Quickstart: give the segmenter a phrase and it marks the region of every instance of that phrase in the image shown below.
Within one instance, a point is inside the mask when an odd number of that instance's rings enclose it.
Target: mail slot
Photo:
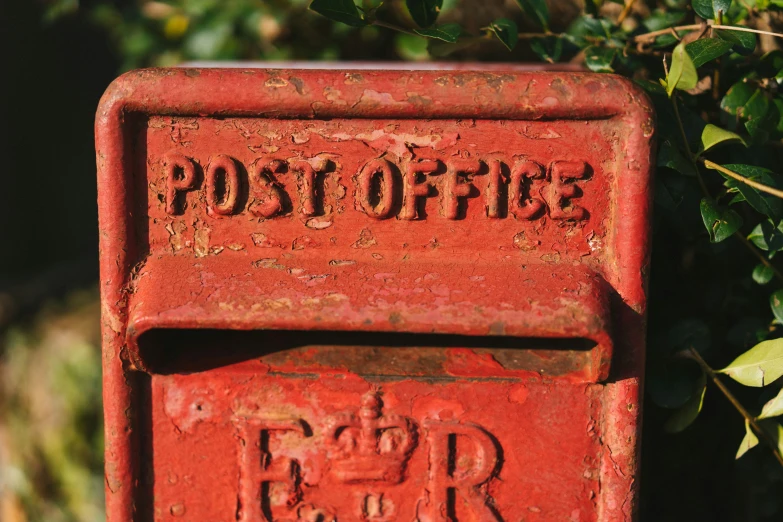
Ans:
[[[621,77],[572,72],[201,69],[159,69],[130,72],[111,84],[98,109],[96,128],[100,218],[107,506],[108,522],[155,521],[626,521],[634,518],[637,494],[641,374],[643,366],[653,117],[647,98]]]

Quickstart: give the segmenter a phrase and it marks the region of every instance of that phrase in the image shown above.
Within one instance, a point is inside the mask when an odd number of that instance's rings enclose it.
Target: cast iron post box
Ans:
[[[565,72],[167,69],[130,72],[108,88],[97,114],[108,522],[415,521],[631,521],[636,500],[653,121],[647,98],[627,80],[615,76]]]

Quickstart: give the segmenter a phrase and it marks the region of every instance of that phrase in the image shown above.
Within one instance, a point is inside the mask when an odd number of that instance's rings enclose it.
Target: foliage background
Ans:
[[[593,68],[609,67],[642,81],[665,77],[661,58],[678,42],[664,34],[649,46],[626,45],[636,35],[698,20],[688,0],[635,0],[620,25],[624,4],[555,0],[547,1],[551,34],[560,35],[588,10],[590,19],[606,19],[611,27],[607,37],[576,45],[571,39],[546,37],[536,53],[536,37],[523,37],[511,52],[494,36],[449,50],[417,36],[374,26],[354,27],[331,22],[307,9],[308,0],[12,0],[0,3],[0,28],[5,50],[0,154],[5,158],[0,193],[0,521],[102,521],[102,445],[97,288],[97,238],[92,120],[100,93],[119,72],[135,67],[207,60],[433,60],[534,61],[554,57],[558,39],[563,48],[557,60],[583,63],[591,55]],[[677,350],[694,345],[714,368],[721,368],[762,339],[782,336],[768,301],[781,282],[757,283],[752,274],[759,260],[735,238],[711,242],[699,211],[700,189],[696,179],[677,171],[688,167],[658,168],[650,309],[648,384],[642,462],[641,521],[783,521],[783,471],[765,447],[755,448],[738,461],[734,457],[745,430],[738,412],[712,387],[708,388],[703,410],[696,422],[678,435],[665,431],[672,409],[697,393],[699,368],[668,357]],[[738,83],[760,90],[769,107],[779,101],[777,73],[759,77],[760,56],[780,45],[774,37],[762,37],[752,51],[728,54],[705,70],[715,83],[699,94],[681,94],[682,108],[698,120],[718,123],[743,135],[751,147],[734,144],[712,152],[710,159],[771,168],[771,186],[781,186],[780,112],[768,117],[766,135],[751,136],[744,118],[720,105],[729,88]],[[522,34],[542,32],[540,24],[511,1],[445,0],[437,23],[459,23],[465,31],[481,37],[498,17],[513,20]],[[734,0],[724,22],[776,31],[783,23],[775,0]],[[727,387],[755,413],[780,388],[750,389],[725,379]],[[678,130],[670,126],[671,104],[658,94],[660,142],[681,149]],[[401,0],[389,0],[379,15],[395,25],[415,28]],[[765,217],[741,201],[732,206],[744,220],[740,233],[748,236]],[[710,192],[725,206],[737,192],[725,192],[724,179],[712,171],[702,171]]]

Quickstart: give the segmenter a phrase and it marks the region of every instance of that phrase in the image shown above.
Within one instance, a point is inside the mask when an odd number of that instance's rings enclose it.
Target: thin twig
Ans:
[[[717,24],[712,24],[713,29],[719,29],[736,31],[767,35],[776,37],[783,38],[783,34],[755,29],[739,26],[729,26]]]
[[[750,414],[738,400],[728,389],[716,373],[693,347],[689,347],[690,356],[698,363],[704,372],[735,408],[744,418],[752,428],[759,438],[770,447],[778,462],[783,466],[783,455],[779,450],[777,444],[758,423],[755,417]]]
[[[626,0],[624,7],[617,20],[618,25],[622,24],[623,22],[630,13],[633,6],[635,0]]]
[[[560,33],[529,33],[521,32],[517,34],[519,39],[527,39],[542,38],[550,36],[553,37],[563,37],[564,35]]]
[[[783,191],[758,182],[754,181],[711,161],[703,158],[698,159],[708,168],[716,170],[732,178],[758,190],[783,199]]]
[[[667,28],[646,33],[634,37],[634,41],[637,42],[645,41],[649,40],[653,40],[659,36],[669,34],[673,31],[688,31],[695,30],[701,28],[703,24],[690,24],[692,25],[687,25]]]
[[[679,37],[676,32],[692,31],[702,28],[706,25],[713,29],[718,29],[741,32],[746,32],[758,34],[762,34],[776,37],[783,38],[783,34],[766,31],[739,26],[730,26],[708,22],[704,24],[692,24],[667,28],[646,33],[634,37],[634,42],[646,42],[651,41],[660,36],[673,33]]]

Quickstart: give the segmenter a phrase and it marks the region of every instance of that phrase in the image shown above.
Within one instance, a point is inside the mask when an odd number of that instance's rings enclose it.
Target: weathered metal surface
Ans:
[[[648,101],[631,83],[615,76],[560,72],[205,70],[140,70],[119,78],[106,92],[97,115],[106,434],[106,480],[108,521],[442,521],[630,521],[635,508],[650,197],[650,146],[654,126]]]

